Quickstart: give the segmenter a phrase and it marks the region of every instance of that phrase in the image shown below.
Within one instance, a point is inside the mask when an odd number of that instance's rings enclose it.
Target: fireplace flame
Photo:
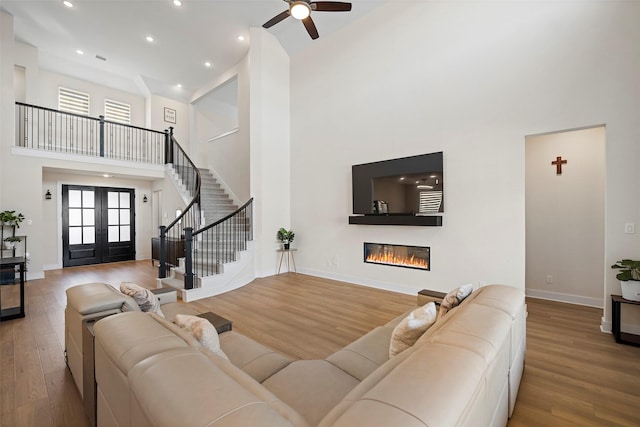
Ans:
[[[418,268],[425,269],[429,269],[428,261],[422,258],[417,258],[413,255],[409,257],[405,256],[399,256],[392,253],[381,254],[379,253],[369,253],[366,258],[366,262],[384,264],[388,264],[406,267]]]

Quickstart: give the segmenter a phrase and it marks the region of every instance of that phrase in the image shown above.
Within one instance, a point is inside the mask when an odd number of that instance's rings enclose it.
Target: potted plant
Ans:
[[[21,238],[19,237],[11,236],[6,238],[5,237],[4,242],[5,248],[9,250],[14,248],[16,242],[20,242],[21,240]]]
[[[284,228],[280,228],[277,233],[277,239],[283,243],[284,250],[289,250],[290,248],[290,243],[294,240],[295,234],[292,230],[287,230]]]
[[[24,214],[20,213],[16,215],[14,211],[5,210],[5,211],[0,212],[0,221],[6,226],[14,226],[19,229],[21,223],[24,219]]]
[[[616,262],[611,268],[620,270],[616,277],[620,282],[622,290],[622,295],[624,299],[635,301],[640,301],[640,261],[624,259]]]

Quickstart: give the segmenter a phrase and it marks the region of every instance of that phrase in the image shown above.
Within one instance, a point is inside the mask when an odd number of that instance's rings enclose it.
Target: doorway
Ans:
[[[526,287],[527,296],[598,307],[604,307],[603,295],[605,272],[604,236],[605,232],[605,126],[587,128],[527,136],[525,142]]]
[[[62,185],[62,228],[63,250],[63,267],[84,265],[131,260],[135,260],[135,214],[134,189],[72,185]]]

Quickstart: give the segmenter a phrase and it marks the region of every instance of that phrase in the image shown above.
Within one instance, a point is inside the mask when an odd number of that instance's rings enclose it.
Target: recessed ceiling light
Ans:
[[[182,88],[183,87],[182,84],[178,83],[176,86],[179,88]]]
[[[203,63],[205,64],[204,65],[207,67],[212,67],[212,66],[211,62],[207,61]]]
[[[112,177],[112,175],[106,174],[101,175],[106,178],[108,178]]]
[[[246,38],[242,35],[240,35],[236,38],[240,41],[244,41],[245,39]]]
[[[174,5],[179,7],[182,6],[182,1],[180,0],[173,0],[173,3]]]
[[[84,53],[82,50],[78,49],[76,51],[77,54],[81,55],[85,54]]]
[[[74,7],[73,3],[69,2],[71,1],[65,0],[63,2],[63,3],[65,6],[70,8]]]
[[[147,36],[145,37],[146,41],[150,42],[150,43],[154,42],[154,38],[153,37],[149,35],[150,36]]]

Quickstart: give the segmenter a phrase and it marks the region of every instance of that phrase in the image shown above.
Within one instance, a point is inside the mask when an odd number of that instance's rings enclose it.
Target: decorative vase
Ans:
[[[283,242],[284,250],[289,250],[290,248],[290,243],[288,242],[284,243]]]
[[[640,301],[640,281],[634,280],[630,280],[626,281],[620,281],[621,286],[622,290],[622,297],[627,300],[636,301]]]

